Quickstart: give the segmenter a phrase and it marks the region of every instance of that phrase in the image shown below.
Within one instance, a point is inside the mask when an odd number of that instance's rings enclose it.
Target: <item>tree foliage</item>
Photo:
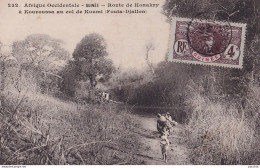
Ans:
[[[18,41],[14,42],[12,47],[13,49],[13,54],[14,56],[18,61],[24,69],[28,69],[32,67],[35,67],[42,71],[52,72],[57,73],[61,66],[63,66],[65,62],[69,59],[69,52],[62,48],[62,46],[60,46],[64,43],[59,39],[55,39],[47,35],[41,34],[33,34],[35,35],[30,35],[26,37],[26,39],[22,41]]]
[[[77,88],[79,79],[78,78],[75,71],[76,67],[73,61],[69,61],[69,62],[63,69],[60,73],[63,79],[61,85],[59,86],[61,91],[66,95],[72,97],[74,97],[76,89]]]
[[[146,69],[142,71],[134,69],[130,69],[124,70],[119,67],[111,76],[111,77],[108,83],[109,88],[110,88],[114,95],[114,99],[118,100],[119,101],[130,103],[134,103],[136,102],[134,99],[139,96],[143,96],[143,95],[135,90],[138,89],[142,86],[148,83],[153,81],[154,75],[149,67]]]
[[[14,57],[18,63],[18,69],[19,69],[17,77],[17,82],[24,76],[32,88],[31,84],[36,84],[36,87],[40,88],[42,93],[49,93],[49,89],[55,92],[57,91],[59,82],[61,78],[58,74],[68,60],[70,55],[69,52],[62,47],[63,42],[59,39],[55,39],[47,35],[43,34],[35,34],[27,36],[23,41],[15,41],[12,46],[12,52]]]
[[[92,34],[86,35],[77,45],[73,53],[73,55],[75,67],[76,74],[81,80],[86,81],[88,80],[93,88],[97,85],[98,80],[102,78],[103,79],[107,80],[110,76],[113,70],[112,61],[106,57],[108,54],[106,50],[107,47],[104,38],[100,35],[94,33]]]

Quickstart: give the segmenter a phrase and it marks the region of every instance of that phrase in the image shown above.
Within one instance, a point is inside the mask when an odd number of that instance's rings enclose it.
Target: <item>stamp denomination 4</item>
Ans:
[[[242,68],[243,62],[243,54],[245,38],[245,34],[246,24],[237,23],[221,22],[200,20],[181,18],[173,18],[171,28],[171,39],[169,51],[169,61],[178,62],[211,65],[238,68]]]

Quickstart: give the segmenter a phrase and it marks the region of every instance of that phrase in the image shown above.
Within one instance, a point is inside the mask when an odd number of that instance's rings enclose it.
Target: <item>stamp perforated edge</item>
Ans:
[[[191,64],[195,64],[209,66],[216,66],[220,67],[235,68],[242,69],[243,67],[244,49],[245,42],[246,38],[246,32],[247,26],[246,28],[246,23],[230,22],[230,25],[233,26],[237,26],[242,27],[241,48],[240,46],[241,54],[239,60],[239,65],[234,65],[218,63],[207,63],[199,61],[194,61],[196,60],[190,61],[192,60],[187,60],[173,59],[173,47],[170,47],[174,45],[175,39],[175,33],[176,29],[175,29],[177,20],[178,21],[191,21],[192,19],[187,18],[175,17],[171,17],[170,30],[169,36],[170,36],[168,48],[169,53],[168,57],[168,61],[171,62],[182,63]],[[224,23],[219,21],[214,21],[214,23],[220,24]],[[205,20],[201,19],[202,22],[208,22],[211,20]]]

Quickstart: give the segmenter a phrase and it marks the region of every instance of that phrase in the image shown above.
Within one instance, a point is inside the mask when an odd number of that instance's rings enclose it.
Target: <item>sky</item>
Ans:
[[[27,36],[31,34],[46,34],[54,38],[61,39],[64,43],[64,48],[66,49],[72,54],[76,46],[85,35],[92,33],[97,33],[103,36],[107,44],[108,57],[111,58],[115,66],[119,66],[125,68],[134,68],[139,69],[147,66],[145,60],[145,46],[151,41],[155,47],[151,54],[151,60],[153,64],[155,64],[163,60],[168,49],[169,33],[170,25],[166,21],[166,17],[161,12],[164,0],[127,0],[109,0],[105,1],[101,0],[23,0],[17,0],[19,7],[17,8],[9,8],[7,4],[16,2],[12,0],[1,0],[0,5],[0,41],[6,45],[10,45],[15,41],[22,40]],[[89,3],[97,3],[101,4],[114,3],[125,3],[129,2],[134,3],[158,3],[160,4],[158,8],[146,8],[148,14],[64,14],[60,15],[36,14],[18,14],[18,9],[42,10],[49,9],[47,8],[24,8],[24,2],[29,3],[45,4],[50,3],[54,4],[61,3],[78,3],[82,4]],[[109,8],[112,9],[121,9],[119,8]],[[63,8],[64,11],[69,8]],[[8,50],[7,46],[4,50]]]

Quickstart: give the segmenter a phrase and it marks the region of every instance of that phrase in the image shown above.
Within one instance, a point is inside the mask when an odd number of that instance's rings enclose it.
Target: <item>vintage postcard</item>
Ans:
[[[260,36],[260,0],[106,0],[0,0],[0,168],[24,168],[37,165],[118,165],[181,165],[185,167],[196,165],[244,165],[251,168],[259,168],[260,160]]]

